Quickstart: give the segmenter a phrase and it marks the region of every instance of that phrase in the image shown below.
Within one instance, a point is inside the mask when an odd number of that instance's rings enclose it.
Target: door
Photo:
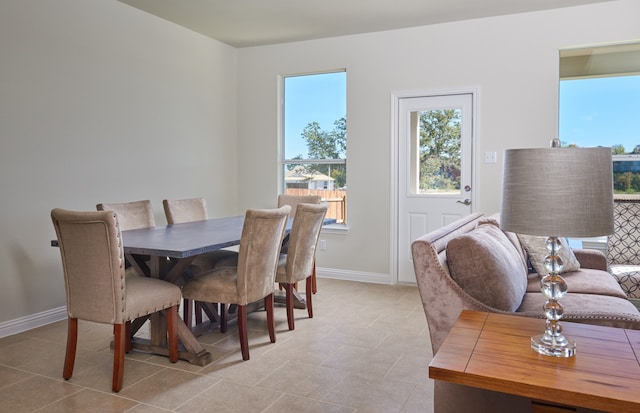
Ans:
[[[412,241],[426,233],[450,223],[472,212],[472,188],[473,94],[468,93],[431,96],[407,97],[398,99],[397,117],[398,135],[398,173],[397,193],[398,203],[397,244],[398,282],[416,283],[410,249]]]

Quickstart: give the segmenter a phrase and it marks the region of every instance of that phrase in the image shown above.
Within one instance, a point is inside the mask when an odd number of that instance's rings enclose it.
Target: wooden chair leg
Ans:
[[[132,333],[132,328],[131,321],[127,321],[125,325],[125,351],[127,354],[131,351],[132,347],[132,338],[133,340]]]
[[[195,316],[195,321],[196,325],[202,323],[203,311],[202,307],[202,303],[198,302],[195,302],[194,308]]]
[[[64,364],[63,373],[63,377],[66,381],[71,378],[73,372],[76,353],[77,344],[78,324],[78,318],[68,318],[68,330],[66,350],[65,360]]]
[[[219,318],[220,316],[220,332],[222,333],[226,333],[227,329],[227,317],[226,304],[224,303],[220,303]]]
[[[317,293],[317,289],[316,272],[316,265],[315,258],[313,264],[311,279],[312,277],[312,293],[315,294]]]
[[[242,355],[243,360],[249,360],[249,355],[247,325],[247,313],[246,306],[242,305],[238,305],[238,315],[237,313],[238,322],[239,336]]]
[[[178,306],[172,306],[166,310],[167,328],[168,335],[169,357],[171,363],[176,363],[178,360],[178,331],[177,322]]]
[[[126,324],[116,324],[114,327],[114,358],[113,367],[112,390],[114,392],[119,392],[122,387],[123,382],[125,349],[126,337]]]
[[[306,304],[309,318],[313,318],[312,300],[312,296],[313,294],[312,289],[313,281],[312,276],[306,278],[306,285],[305,289],[306,295]]]
[[[271,343],[276,343],[275,332],[274,305],[274,297],[273,293],[264,298],[264,302],[267,315],[267,322],[270,339]]]
[[[293,291],[294,286],[291,284],[285,284],[285,300],[286,310],[288,325],[289,330],[295,330],[294,314]]]
[[[183,320],[186,325],[190,330],[192,327],[192,323],[193,303],[195,302],[191,301],[193,300],[183,299]]]

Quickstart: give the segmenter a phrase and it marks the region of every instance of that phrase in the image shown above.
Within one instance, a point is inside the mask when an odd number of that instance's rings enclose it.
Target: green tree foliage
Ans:
[[[625,149],[623,145],[617,144],[619,145],[614,145],[611,147],[612,151],[612,155],[621,155],[625,154]]]
[[[308,154],[309,159],[346,159],[346,118],[342,117],[334,122],[334,128],[330,131],[326,131],[322,130],[318,122],[310,122],[304,129],[301,134],[302,138],[307,142]],[[308,166],[309,172],[316,172],[324,174],[333,178],[336,187],[341,188],[346,185],[346,164],[313,164]]]
[[[420,117],[420,139],[419,146],[420,168],[420,181],[419,185],[421,191],[434,190],[460,190],[461,152],[461,115],[459,110],[433,110],[421,112]]]

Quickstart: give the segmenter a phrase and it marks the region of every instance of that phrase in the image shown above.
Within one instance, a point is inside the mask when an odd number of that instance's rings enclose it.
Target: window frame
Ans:
[[[279,106],[279,122],[278,135],[279,139],[278,162],[278,194],[283,194],[287,192],[286,175],[287,167],[293,165],[326,165],[333,164],[344,165],[347,170],[347,160],[348,156],[345,150],[345,158],[331,159],[318,159],[314,158],[298,159],[290,159],[286,158],[286,103],[285,99],[286,93],[285,89],[287,78],[344,73],[345,79],[345,87],[344,91],[345,99],[345,111],[344,118],[347,119],[346,107],[347,93],[347,70],[344,68],[331,70],[288,74],[279,76],[278,82]],[[342,201],[342,205],[338,207],[342,212],[342,221],[323,225],[323,231],[335,229],[337,232],[341,232],[347,228],[346,194]],[[331,204],[339,201],[333,198],[329,199],[323,197],[323,201]],[[345,192],[347,186],[345,181]],[[346,134],[345,141],[347,141]]]

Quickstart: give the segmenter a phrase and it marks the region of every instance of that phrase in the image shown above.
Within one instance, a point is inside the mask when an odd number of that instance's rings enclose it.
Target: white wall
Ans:
[[[93,210],[97,202],[116,202],[149,199],[153,202],[158,224],[165,223],[161,202],[163,198],[205,196],[212,216],[236,214],[236,50],[228,46],[115,1],[95,0],[3,0],[0,4],[0,304],[0,322],[65,306],[62,269],[58,250],[48,245],[55,235],[49,214],[53,207]]]
[[[347,68],[348,170],[348,235],[324,234],[328,249],[318,253],[318,265],[325,270],[333,268],[350,271],[356,276],[384,279],[390,272],[390,201],[392,197],[390,180],[391,92],[418,90],[448,90],[477,87],[479,91],[476,152],[478,211],[491,213],[499,210],[503,149],[515,147],[545,147],[557,132],[558,49],[579,45],[640,40],[640,2],[631,0],[600,3],[595,5],[467,21],[408,29],[244,49],[238,50],[238,116],[245,121],[238,124],[239,163],[252,167],[239,169],[239,187],[256,186],[255,190],[239,192],[239,207],[245,207],[268,200],[277,188],[276,167],[273,160],[277,158],[277,77],[281,75]],[[482,162],[484,151],[498,151],[498,164],[487,165]],[[378,183],[372,190],[371,182]]]
[[[499,153],[498,165],[478,165],[479,210],[491,212],[499,209],[499,186],[503,148],[545,145],[556,134],[558,49],[578,45],[640,40],[640,1],[624,0],[581,7],[322,40],[237,50],[113,0],[2,0],[0,4],[0,324],[65,305],[59,252],[48,244],[55,235],[48,215],[52,208],[93,209],[96,203],[149,199],[155,204],[157,223],[164,223],[160,201],[164,198],[206,196],[212,216],[238,213],[249,207],[274,207],[277,190],[277,75],[341,68],[348,70],[349,170],[349,231],[346,235],[324,234],[329,250],[318,255],[318,265],[326,271],[335,269],[355,277],[388,279],[390,268],[390,97],[393,92],[479,87],[477,160],[488,149]],[[370,182],[380,183],[373,191]]]

